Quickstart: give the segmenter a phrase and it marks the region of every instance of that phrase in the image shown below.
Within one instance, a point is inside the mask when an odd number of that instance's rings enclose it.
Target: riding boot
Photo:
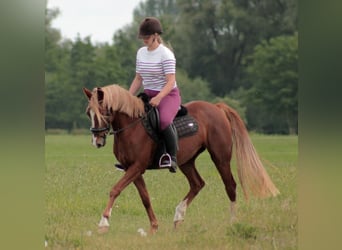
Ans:
[[[161,132],[163,138],[165,143],[166,150],[169,154],[171,157],[171,165],[169,171],[173,173],[175,173],[177,169],[177,159],[178,141],[177,131],[173,124],[170,124],[167,128],[162,131]]]

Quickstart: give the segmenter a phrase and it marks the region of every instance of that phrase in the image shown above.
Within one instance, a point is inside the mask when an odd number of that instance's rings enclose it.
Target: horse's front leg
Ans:
[[[141,171],[137,166],[131,165],[133,166],[129,167],[125,174],[113,187],[110,192],[110,195],[109,200],[105,209],[103,213],[100,221],[98,225],[99,229],[99,232],[102,233],[107,232],[109,228],[109,218],[111,215],[112,208],[115,200],[120,194],[124,188],[125,188],[133,181],[139,176],[141,175]]]
[[[151,204],[150,199],[146,186],[145,182],[142,175],[139,176],[139,177],[135,179],[134,183],[138,191],[149,218],[151,227],[150,229],[150,233],[153,234],[157,232],[158,226],[158,222],[155,215]]]

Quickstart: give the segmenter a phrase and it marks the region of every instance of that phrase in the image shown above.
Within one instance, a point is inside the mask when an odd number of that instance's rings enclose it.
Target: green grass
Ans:
[[[141,237],[137,232],[138,228],[149,229],[149,221],[134,185],[128,186],[121,194],[114,205],[108,233],[103,235],[97,233],[97,224],[106,205],[110,188],[124,174],[113,167],[115,159],[112,153],[112,137],[108,138],[106,148],[97,149],[90,145],[90,136],[78,135],[47,135],[45,141],[46,146],[45,205],[45,239],[48,244],[48,249],[188,249],[297,249],[297,159],[297,136],[269,136],[252,134],[252,140],[269,174],[281,193],[278,197],[266,199],[250,199],[247,203],[243,197],[241,188],[238,182],[237,223],[230,225],[229,201],[222,182],[207,152],[203,153],[196,162],[198,171],[206,182],[206,186],[199,194],[188,209],[184,222],[177,231],[173,231],[173,219],[175,207],[188,191],[188,184],[182,173],[171,174],[167,171],[147,171],[144,176],[151,197],[154,210],[159,221],[159,230],[155,236]],[[233,173],[237,182],[235,163],[233,159]]]

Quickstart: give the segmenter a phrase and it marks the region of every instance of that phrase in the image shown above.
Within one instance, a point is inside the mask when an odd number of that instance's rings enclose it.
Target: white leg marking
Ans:
[[[179,203],[180,204],[176,207],[175,211],[174,222],[181,221],[185,220],[184,219],[187,207],[187,199],[186,199]]]
[[[98,225],[100,227],[109,227],[109,222],[107,218],[103,216],[102,216],[100,221]]]

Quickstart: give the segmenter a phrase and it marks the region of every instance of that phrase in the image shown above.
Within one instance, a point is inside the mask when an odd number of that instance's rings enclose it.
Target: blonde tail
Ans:
[[[232,109],[223,103],[217,103],[216,106],[222,110],[223,110],[227,118],[230,122],[232,129],[232,134],[235,145],[235,151],[237,163],[237,168],[239,180],[243,190],[246,199],[248,199],[250,193],[252,193],[254,196],[263,198],[271,196],[275,196],[280,193],[275,186],[264,168],[256,151],[252,143],[247,130],[242,120],[236,111]]]

